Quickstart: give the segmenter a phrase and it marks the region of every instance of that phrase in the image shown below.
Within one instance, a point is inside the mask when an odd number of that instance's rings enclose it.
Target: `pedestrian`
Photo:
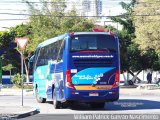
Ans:
[[[152,73],[150,72],[148,72],[147,77],[148,84],[151,84],[152,82]]]

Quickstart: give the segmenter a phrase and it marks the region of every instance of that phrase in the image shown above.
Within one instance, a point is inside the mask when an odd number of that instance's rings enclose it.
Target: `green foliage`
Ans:
[[[9,64],[3,67],[4,72],[5,71],[9,71],[13,68],[12,64]]]
[[[18,73],[14,75],[11,79],[11,81],[14,85],[18,87],[22,87],[22,84],[21,75]],[[26,79],[26,76],[24,74],[23,76],[23,80],[25,83]]]
[[[116,33],[119,31],[114,27],[110,25],[108,25],[104,27],[106,28],[106,29]]]
[[[159,70],[160,63],[160,59],[158,55],[158,53],[156,53],[154,49],[149,49],[144,52],[140,49],[139,48],[139,44],[137,44],[138,42],[135,43],[134,39],[136,38],[137,39],[135,35],[135,29],[133,15],[133,9],[135,2],[135,0],[132,0],[132,2],[128,4],[127,4],[123,2],[120,3],[122,6],[127,12],[122,15],[122,17],[111,17],[112,21],[120,23],[123,27],[123,29],[118,31],[118,35],[120,40],[121,61],[121,71],[135,71],[144,70],[148,69]],[[141,41],[139,41],[142,45],[143,38],[141,38]],[[147,43],[143,43],[144,45]],[[143,27],[144,26],[140,27],[143,28]],[[152,29],[151,31],[153,31]],[[158,35],[157,33],[156,35]],[[144,35],[143,37],[145,37]]]
[[[42,4],[43,5],[39,8],[40,7],[36,7],[31,3],[26,1],[28,4],[29,10],[29,14],[34,15],[29,17],[29,22],[25,24],[21,24],[10,28],[9,31],[0,32],[0,48],[1,50],[5,49],[5,53],[1,56],[3,61],[3,66],[4,70],[8,70],[12,69],[8,66],[12,65],[14,69],[15,72],[20,72],[20,55],[18,51],[20,51],[20,49],[16,47],[11,49],[10,46],[9,48],[11,42],[15,43],[15,38],[18,37],[24,37],[29,38],[29,41],[24,51],[24,57],[26,64],[27,62],[27,58],[29,58],[33,53],[38,44],[49,38],[51,38],[64,33],[68,32],[87,31],[91,31],[94,25],[94,21],[83,18],[75,17],[76,16],[76,12],[74,10],[67,13],[64,12],[66,6],[64,0],[52,0],[53,3],[48,3],[43,0],[41,0]],[[67,16],[74,16],[72,17],[65,17]],[[39,15],[41,16],[36,16]]]
[[[149,49],[148,51],[147,49],[147,52],[142,53],[143,60],[142,58],[141,64],[143,65],[143,67],[147,69],[148,68],[154,70],[158,70],[156,71],[160,70],[160,56],[158,56],[157,52],[153,49]]]
[[[120,3],[122,7],[122,8],[126,10],[126,14],[125,12],[121,17],[111,17],[111,20],[115,22],[117,22],[123,26],[122,30],[120,30],[119,29],[118,34],[120,41],[121,62],[121,70],[122,72],[128,70],[137,71],[140,69],[136,66],[138,66],[138,60],[140,55],[139,55],[140,53],[137,47],[137,45],[133,44],[132,40],[135,38],[134,34],[135,28],[133,24],[133,17],[132,12],[133,14],[133,8],[135,1],[133,0],[132,2],[128,4],[123,2]]]
[[[14,57],[18,54],[20,54],[16,51],[15,47],[11,47],[14,43],[14,46],[16,46],[15,39],[14,41],[15,36],[15,32],[11,31],[2,31],[4,32],[0,32],[0,50],[4,51],[4,52],[1,57],[2,58],[2,62],[3,70],[7,71],[11,69],[10,65],[11,66],[15,68],[18,66],[19,62],[18,57]],[[13,70],[17,71],[17,69],[15,69]]]
[[[86,31],[91,31],[94,25],[94,22],[85,18],[76,17],[77,15],[75,10],[73,10],[69,12],[68,13],[64,12],[65,8],[65,3],[64,0],[61,0],[61,4],[59,0],[52,0],[53,3],[47,4],[49,3],[44,2],[44,0],[42,0],[42,6],[41,8],[37,8],[32,5],[33,4],[28,3],[29,9],[30,14],[34,15],[30,17],[30,21],[29,23],[32,28],[33,35],[32,37],[32,41],[33,42],[29,41],[30,43],[26,46],[30,46],[27,48],[31,48],[31,46],[33,51],[34,51],[38,44],[49,38],[55,37],[55,36],[69,32]],[[44,15],[42,16],[35,16],[37,15]],[[71,17],[66,17],[69,16]],[[63,2],[64,4],[62,4]]]
[[[134,22],[136,30],[135,33],[136,37],[135,42],[140,45],[140,49],[143,49],[141,50],[146,51],[150,49],[154,49],[159,55],[160,53],[160,22],[160,18],[158,14],[159,14],[159,10],[160,2],[152,0],[139,0],[138,3],[134,9],[134,15],[135,13]],[[145,16],[135,16],[137,15],[147,15]]]
[[[128,62],[127,63],[129,67],[129,69],[131,69],[133,71],[143,70],[141,62],[140,63],[141,59],[140,60],[141,56],[141,52],[138,48],[138,45],[137,45],[133,43],[131,44],[127,47],[127,60]]]
[[[1,49],[8,48],[9,50],[9,44],[10,42],[14,42],[14,35],[16,35],[12,32],[5,31],[1,32],[0,33],[0,47]]]
[[[34,43],[31,39],[32,39],[33,32],[32,34],[32,28],[30,24],[21,24],[19,25],[15,26],[17,27],[12,27],[10,28],[10,32],[14,33],[15,35],[14,34],[15,39],[17,37],[22,37],[29,38],[30,39],[29,42],[28,42],[26,47],[25,48],[25,52],[24,50],[25,54],[29,55],[27,54],[31,55],[29,54],[32,53],[34,49],[33,48],[30,44],[34,45]],[[20,51],[19,48],[18,50]]]
[[[22,86],[21,85],[21,77],[19,73],[17,74],[16,74],[11,78],[11,82],[17,86],[18,87]]]

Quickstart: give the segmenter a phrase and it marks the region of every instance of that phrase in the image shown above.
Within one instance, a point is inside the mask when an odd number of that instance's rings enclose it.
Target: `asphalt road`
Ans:
[[[37,103],[33,95],[30,95],[24,96],[23,105],[26,106],[31,106],[35,108],[39,109],[40,113],[37,115],[32,116],[25,118],[22,119],[27,120],[38,120],[41,118],[42,120],[47,117],[47,119],[45,120],[49,120],[51,118],[55,117],[56,120],[59,117],[67,119],[75,119],[74,116],[76,114],[160,114],[160,96],[156,96],[151,94],[146,94],[148,95],[120,95],[120,97],[119,101],[114,102],[110,103],[106,103],[104,108],[102,109],[94,109],[89,106],[90,105],[82,104],[77,104],[72,107],[63,109],[56,109],[56,111],[53,107],[53,104],[48,102],[49,103]],[[0,96],[0,105],[11,106],[13,107],[22,105],[22,99],[21,95],[17,95],[13,96],[14,95],[7,95],[9,96],[3,95],[5,96]],[[72,114],[72,116],[70,115],[68,114]]]

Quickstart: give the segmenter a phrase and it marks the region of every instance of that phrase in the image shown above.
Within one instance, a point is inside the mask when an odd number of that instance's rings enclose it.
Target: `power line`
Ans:
[[[44,15],[46,14],[34,14],[36,15],[32,14],[34,15],[30,14],[25,14],[17,13],[19,14],[13,13],[0,13],[0,14],[7,15],[16,15],[29,16],[47,16],[60,17],[122,17],[126,15],[121,15],[107,16],[57,16],[59,15],[55,16],[57,15],[54,16],[49,14]],[[159,16],[160,14],[134,14],[136,15],[132,15],[135,16]]]
[[[0,19],[0,21],[16,21],[25,20],[29,20],[27,19]]]
[[[34,3],[32,4],[37,3],[72,3],[70,2],[46,2],[48,1],[44,2],[40,2],[30,1],[0,1],[0,3],[26,3],[24,4],[29,3]]]
[[[44,1],[41,2],[29,1],[0,1],[0,3],[5,3],[3,4],[8,3],[6,4],[11,3],[11,4],[14,3],[20,3],[24,4],[22,3],[27,4],[25,3],[37,4],[50,3],[62,4],[66,3],[69,4],[73,4],[78,2],[74,2],[74,3],[70,1],[58,2],[50,2],[46,1],[42,2]],[[132,1],[130,0],[122,0],[124,1],[120,0],[113,0],[111,1],[107,1],[110,2],[119,2]],[[94,4],[94,0],[93,2],[92,0],[90,4]]]
[[[70,1],[58,2],[52,2],[44,1],[40,2],[34,1],[0,1],[0,3],[74,3]],[[128,2],[132,0],[113,0],[111,1],[107,1],[110,2],[123,2],[127,1]],[[74,1],[77,2],[79,0],[75,1],[77,0]],[[93,2],[95,1],[90,1]]]
[[[24,9],[19,10],[21,9],[0,9],[0,10],[5,11],[29,11]]]
[[[6,4],[11,3],[23,3],[27,4],[25,3],[37,4],[50,3],[63,4],[65,3],[70,4],[75,4],[72,2],[65,2],[67,1],[63,2],[46,2],[48,1],[44,2],[37,2],[33,1],[35,2],[31,1],[33,2],[29,1],[24,2],[26,1],[22,2],[24,1],[0,1],[0,3],[8,3]],[[91,3],[89,4],[91,4],[95,3],[91,1]]]

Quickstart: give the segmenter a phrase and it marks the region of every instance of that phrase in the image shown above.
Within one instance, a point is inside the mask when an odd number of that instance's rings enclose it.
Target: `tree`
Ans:
[[[13,29],[18,37],[26,37],[30,38],[29,43],[28,43],[24,52],[25,56],[24,60],[25,62],[26,73],[28,73],[27,70],[27,64],[28,59],[35,50],[38,44],[49,38],[55,37],[55,36],[66,33],[66,32],[79,31],[88,31],[92,30],[93,26],[93,22],[89,20],[82,18],[78,18],[76,17],[76,13],[74,10],[67,13],[64,12],[65,7],[64,0],[53,0],[50,2],[46,2],[43,0],[41,0],[42,4],[41,8],[39,8],[35,7],[32,3],[28,2],[27,3],[29,8],[29,12],[31,15],[31,17],[29,17],[29,22],[25,25],[23,25],[23,24]],[[70,17],[65,17],[67,16],[72,16]]]
[[[34,44],[32,44],[33,49],[35,50],[35,49],[40,42],[42,42],[47,39],[50,38],[54,37],[58,35],[63,34],[67,32],[82,31],[91,31],[94,25],[92,20],[89,20],[84,18],[76,17],[77,15],[75,10],[70,11],[68,12],[64,12],[65,10],[65,4],[64,0],[53,0],[50,2],[49,3],[44,1],[45,0],[41,0],[42,4],[41,3],[42,7],[40,8],[35,7],[34,5],[28,2],[29,9],[29,13],[32,15],[29,19],[29,23],[32,27],[32,30],[33,34],[32,41],[34,41]],[[71,17],[66,17],[69,16]]]
[[[17,37],[25,37],[31,39],[32,39],[32,27],[28,24],[21,24],[19,25],[15,26],[17,27],[12,27],[10,28],[10,32],[13,32],[15,34],[14,39]],[[29,73],[27,65],[28,61],[29,58],[34,50],[34,48],[32,46],[34,45],[34,41],[30,41],[32,42],[28,41],[30,42],[28,43],[23,52],[24,56],[23,58],[25,69],[27,80],[28,82],[29,80]],[[19,57],[21,53],[22,55],[22,51],[17,47],[17,49],[16,49],[19,53]],[[20,61],[20,57],[19,58]]]
[[[67,32],[82,31],[91,31],[94,25],[92,20],[90,20],[83,18],[76,17],[76,11],[64,12],[65,7],[64,0],[58,1],[60,0],[52,0],[52,2],[46,2],[43,0],[41,0],[42,4],[42,7],[38,9],[31,3],[27,2],[27,3],[29,7],[29,11],[31,15],[29,18],[29,22],[25,24],[21,24],[10,28],[9,31],[0,32],[0,50],[1,58],[6,62],[3,62],[3,69],[5,70],[9,70],[13,67],[15,72],[20,72],[20,55],[18,51],[20,52],[20,50],[15,42],[15,38],[18,37],[26,37],[30,39],[24,51],[24,60],[26,71],[27,74],[28,67],[27,63],[30,56],[32,55],[36,48],[39,43],[42,42],[47,39]],[[71,17],[66,17],[66,16],[70,16]]]
[[[15,33],[11,31],[2,31],[4,32],[0,32],[0,47],[2,62],[3,70],[5,71],[9,71],[13,68],[17,68],[13,70],[16,71],[18,71],[19,70],[17,66],[19,66],[20,61],[19,60],[18,58],[20,57],[17,51],[16,50],[16,46],[17,46],[14,40]]]
[[[143,70],[149,69],[156,70],[160,67],[155,66],[159,64],[160,65],[158,61],[160,60],[158,56],[155,52],[154,49],[150,49],[144,53],[143,51],[139,49],[139,45],[133,40],[136,38],[135,33],[135,31],[133,9],[135,4],[135,0],[133,0],[131,3],[127,4],[123,2],[120,3],[122,6],[127,12],[121,15],[121,17],[111,17],[112,21],[120,23],[123,27],[122,30],[117,30],[120,40],[121,61],[121,72],[126,71],[128,72],[133,76],[132,81],[136,82],[135,81],[136,79],[140,81],[140,79],[136,76]],[[134,72],[137,72],[135,75]],[[128,78],[127,79],[128,81]],[[126,83],[127,85],[127,82]]]
[[[126,13],[123,14],[119,17],[110,17],[112,21],[117,22],[123,26],[122,30],[117,30],[120,41],[121,60],[121,71],[122,73],[126,71],[130,73],[133,77],[133,79],[138,79],[137,76],[141,71],[141,67],[138,66],[140,66],[139,63],[141,57],[140,52],[138,49],[137,45],[132,41],[135,37],[134,32],[135,32],[135,28],[133,24],[133,9],[135,2],[135,0],[132,0],[132,2],[127,4],[128,3],[120,2],[122,8],[126,10]],[[135,76],[134,73],[132,73],[136,71],[138,71],[138,72]],[[128,77],[127,79],[125,84],[128,84]]]
[[[136,30],[135,33],[136,37],[135,42],[140,45],[140,48],[144,51],[146,51],[150,49],[153,49],[160,55],[160,21],[160,15],[159,17],[160,9],[159,11],[160,2],[156,0],[139,0],[136,5],[134,9],[134,22]]]

